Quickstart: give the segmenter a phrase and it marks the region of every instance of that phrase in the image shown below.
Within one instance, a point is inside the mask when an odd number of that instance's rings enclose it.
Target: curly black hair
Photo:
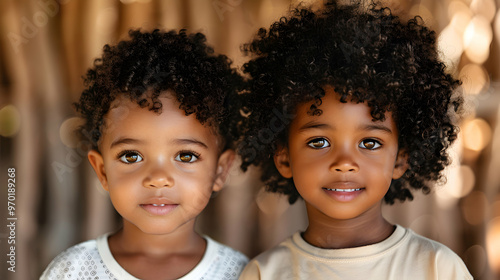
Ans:
[[[457,137],[458,128],[454,123],[461,114],[463,99],[456,89],[461,83],[445,71],[445,66],[438,58],[435,32],[424,26],[421,17],[416,17],[404,23],[386,7],[374,2],[366,6],[359,4],[342,5],[330,0],[319,12],[303,6],[294,9],[289,17],[283,17],[268,29],[261,28],[254,40],[243,46],[243,52],[255,56],[243,66],[244,72],[250,76],[248,93],[243,95],[245,101],[242,110],[248,116],[243,131],[243,140],[237,148],[242,158],[241,169],[246,170],[251,164],[262,167],[262,179],[268,190],[289,195],[289,203],[294,203],[300,196],[295,187],[292,179],[283,178],[274,165],[273,156],[278,147],[287,147],[288,128],[298,104],[314,101],[309,114],[322,114],[319,108],[326,84],[332,86],[341,97],[342,102],[365,102],[370,107],[373,120],[384,120],[384,112],[391,112],[399,132],[399,149],[407,154],[409,168],[401,178],[393,181],[384,199],[386,203],[392,204],[397,200],[413,199],[411,189],[419,189],[429,194],[431,182],[446,180],[440,172],[451,162],[446,150]]]
[[[222,137],[224,149],[231,148],[238,135],[235,129],[239,113],[238,91],[243,88],[243,79],[231,66],[231,62],[225,55],[215,55],[213,48],[206,44],[206,37],[201,33],[187,34],[185,30],[167,32],[157,29],[151,32],[143,32],[139,30],[129,30],[130,39],[121,41],[116,45],[104,45],[102,57],[95,59],[93,67],[88,70],[84,78],[85,87],[78,103],[73,104],[86,122],[79,130],[80,136],[90,140],[92,149],[98,150],[98,144],[101,137],[104,118],[110,108],[111,103],[120,95],[125,95],[141,106],[157,113],[161,113],[162,107],[159,97],[162,92],[170,90],[180,103],[180,107],[187,115],[194,114],[200,122],[214,128]],[[146,92],[151,93],[145,97]]]

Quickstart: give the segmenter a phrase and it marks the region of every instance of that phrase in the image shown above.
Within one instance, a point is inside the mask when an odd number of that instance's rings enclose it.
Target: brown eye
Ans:
[[[367,139],[362,141],[359,146],[362,148],[372,150],[379,148],[381,145],[378,141],[371,139]]]
[[[127,163],[134,163],[142,161],[144,159],[136,152],[126,152],[119,158],[122,162]]]
[[[314,139],[308,143],[308,146],[313,147],[311,148],[318,149],[325,148],[330,146],[329,142],[326,139],[322,138],[318,138]]]
[[[192,155],[188,154],[181,154],[180,156],[180,160],[184,162],[188,162],[191,161],[192,157]]]
[[[198,161],[198,156],[192,153],[186,152],[178,154],[175,160],[186,163],[191,163],[196,161],[197,159]]]
[[[139,158],[139,156],[135,154],[129,154],[125,155],[126,160],[129,162],[136,162]]]

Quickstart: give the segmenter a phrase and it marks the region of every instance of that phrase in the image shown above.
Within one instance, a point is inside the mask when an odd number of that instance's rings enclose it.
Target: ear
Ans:
[[[399,150],[398,154],[396,159],[395,166],[393,173],[392,179],[399,179],[405,173],[408,168],[408,154],[403,150]]]
[[[229,174],[230,169],[233,163],[235,157],[235,153],[233,150],[229,149],[223,152],[220,156],[218,162],[215,178],[213,187],[213,191],[216,192],[220,191],[223,188],[227,178]]]
[[[274,155],[274,162],[276,167],[281,175],[286,178],[292,178],[292,174],[289,157],[289,153],[287,148],[282,147],[278,147]]]
[[[95,171],[102,186],[107,192],[108,190],[108,186],[106,173],[105,171],[103,158],[101,154],[96,150],[90,150],[88,153],[88,159],[94,170]]]

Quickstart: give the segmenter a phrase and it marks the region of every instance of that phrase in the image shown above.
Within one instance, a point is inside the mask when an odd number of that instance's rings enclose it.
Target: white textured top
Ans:
[[[101,236],[94,240],[90,240],[76,245],[66,250],[57,256],[48,266],[40,278],[41,280],[74,279],[102,279],[135,280],[139,279],[130,274],[120,266],[113,256],[109,248],[108,239],[109,233]],[[228,280],[237,279],[243,268],[249,260],[241,253],[227,246],[221,244],[204,235],[207,242],[206,250],[199,264],[187,274],[179,279],[182,280],[187,280],[191,279],[196,280],[200,279]]]
[[[473,279],[462,260],[453,251],[442,244],[419,235],[410,230],[398,225],[391,236],[379,243],[360,247],[341,249],[324,249],[312,246],[303,239],[299,231],[277,246],[251,260],[242,273],[240,279],[244,280],[267,279],[271,280],[286,279],[312,279],[316,280],[325,279],[368,279],[373,280],[428,279],[456,280]]]

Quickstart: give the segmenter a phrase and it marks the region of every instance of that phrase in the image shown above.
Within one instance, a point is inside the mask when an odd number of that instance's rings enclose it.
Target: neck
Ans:
[[[334,219],[327,216],[308,204],[306,204],[309,221],[309,225],[303,235],[304,240],[312,245],[320,248],[331,249],[352,248],[374,244],[382,241],[389,237],[394,232],[394,226],[384,219],[381,212],[381,207],[376,207],[361,215],[352,219]]]
[[[194,229],[194,220],[183,225],[182,227],[171,233],[165,234],[151,234],[145,233],[130,223],[124,220],[123,227],[109,238],[109,242],[110,248],[113,253],[126,253],[135,254],[154,255],[158,256],[165,255],[180,254],[193,251],[205,247],[205,241]]]

